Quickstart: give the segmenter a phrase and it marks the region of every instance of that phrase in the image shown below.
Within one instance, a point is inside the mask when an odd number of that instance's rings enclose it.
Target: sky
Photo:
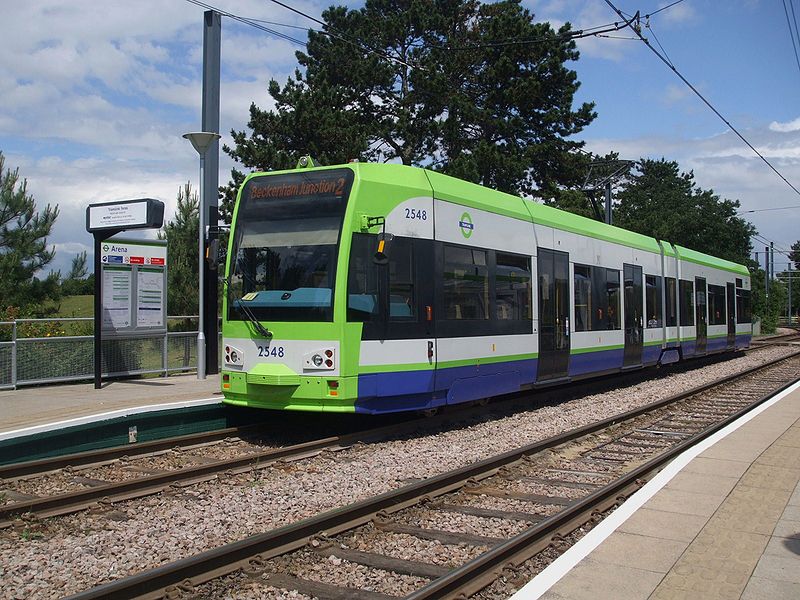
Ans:
[[[84,230],[87,204],[144,197],[164,200],[167,220],[174,214],[178,188],[188,180],[196,190],[199,176],[198,156],[182,133],[200,130],[201,113],[203,9],[184,0],[70,0],[4,0],[0,50],[0,147],[8,167],[18,168],[39,208],[57,204],[61,211],[49,240],[57,252],[51,267],[66,274],[76,253],[93,250],[91,236]],[[683,171],[693,170],[698,186],[740,203],[745,214],[763,236],[753,242],[756,250],[763,250],[764,238],[784,250],[800,238],[800,195],[783,181],[642,42],[629,31],[578,40],[581,59],[570,64],[582,82],[575,102],[595,101],[598,118],[576,137],[586,142],[586,149],[599,154],[616,151],[625,159],[649,158],[675,160]],[[626,14],[652,15],[642,33],[790,183],[800,190],[800,67],[793,46],[783,0],[687,0],[655,13],[673,1],[613,0]],[[220,131],[228,144],[231,130],[246,130],[250,104],[271,108],[266,84],[273,78],[282,83],[295,71],[298,45],[223,16],[222,23]],[[604,0],[524,1],[537,19],[584,30],[620,20]],[[316,24],[268,0],[210,0],[215,7],[237,15],[306,29]],[[291,5],[317,18],[332,1],[290,0]],[[219,183],[228,183],[233,161],[221,152]],[[304,30],[268,25],[302,41],[307,36]],[[786,268],[786,259],[776,256],[776,269]],[[788,7],[794,4],[800,18],[800,1],[785,0]],[[764,210],[794,205],[791,210]]]

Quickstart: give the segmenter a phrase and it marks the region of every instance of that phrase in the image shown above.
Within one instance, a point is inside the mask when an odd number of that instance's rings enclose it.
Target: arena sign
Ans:
[[[102,362],[101,355],[103,332],[111,336],[166,332],[166,241],[111,240],[112,236],[131,229],[157,229],[163,225],[164,202],[150,198],[87,205],[86,213],[86,229],[94,237],[94,388],[101,389]]]

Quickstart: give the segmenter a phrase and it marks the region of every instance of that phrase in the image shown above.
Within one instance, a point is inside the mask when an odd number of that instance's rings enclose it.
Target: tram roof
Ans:
[[[654,238],[572,213],[430,170],[391,163],[349,163],[345,165],[326,166],[320,168],[327,169],[347,167],[355,171],[359,178],[390,185],[394,184],[409,187],[419,187],[426,177],[435,198],[461,205],[543,225],[589,237],[659,254],[662,246],[666,256],[676,256],[683,260],[748,276],[749,272],[745,266],[683,247],[664,242],[660,247],[658,241]],[[274,172],[285,173],[290,171]]]

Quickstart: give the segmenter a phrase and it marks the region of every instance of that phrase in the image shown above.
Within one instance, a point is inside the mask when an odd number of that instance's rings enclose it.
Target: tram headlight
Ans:
[[[303,365],[305,370],[312,371],[333,371],[337,368],[336,359],[336,348],[320,348],[312,350],[303,356]]]
[[[239,367],[243,366],[244,356],[244,352],[237,348],[226,344],[224,351],[225,350],[224,356],[226,365]]]

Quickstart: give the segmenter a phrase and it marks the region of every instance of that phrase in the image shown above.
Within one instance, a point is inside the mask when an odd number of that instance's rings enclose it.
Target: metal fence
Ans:
[[[61,318],[57,319],[20,319],[13,321],[0,321],[0,390],[29,385],[92,379],[94,375],[94,353],[93,318]],[[168,316],[168,332],[121,338],[107,338],[102,340],[102,369],[104,378],[146,374],[168,375],[172,373],[197,370],[197,316]]]

